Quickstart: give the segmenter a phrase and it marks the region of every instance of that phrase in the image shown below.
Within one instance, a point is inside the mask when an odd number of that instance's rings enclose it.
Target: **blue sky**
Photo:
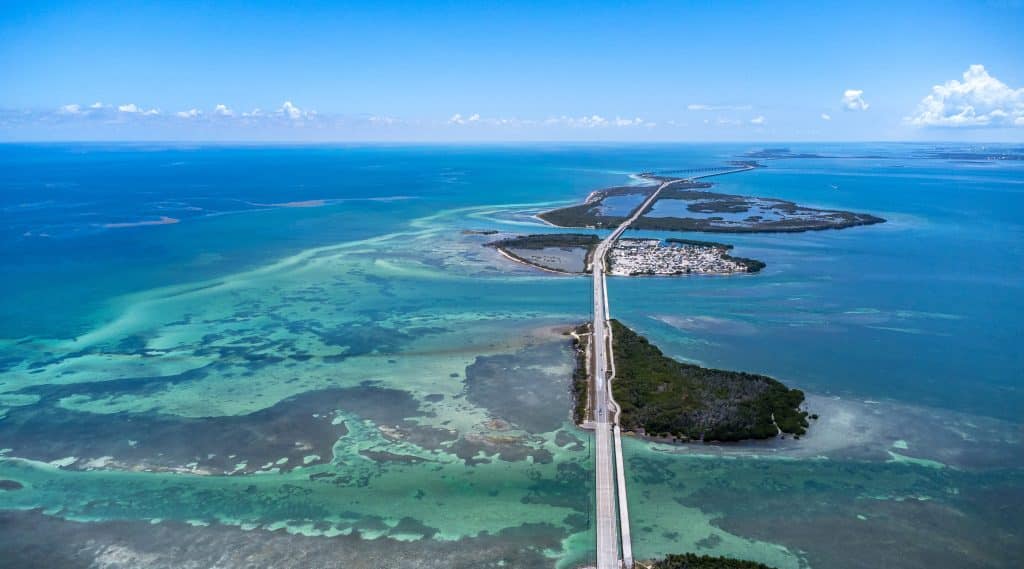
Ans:
[[[925,2],[356,2],[219,2],[214,6],[189,2],[0,2],[0,140],[122,139],[215,140],[945,140],[1024,140],[1024,5],[1017,1]]]

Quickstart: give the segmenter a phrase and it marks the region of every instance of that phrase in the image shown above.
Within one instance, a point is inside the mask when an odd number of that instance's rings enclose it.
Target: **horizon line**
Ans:
[[[534,145],[548,144],[599,145],[613,144],[622,145],[667,144],[936,144],[1011,145],[1024,144],[1024,140],[1016,141],[995,140],[983,141],[958,139],[924,140],[893,140],[879,139],[845,140],[836,139],[746,140],[577,140],[570,139],[560,140],[545,139],[529,140],[492,140],[488,139],[448,140],[414,139],[379,140],[282,140],[276,139],[238,140],[187,139],[11,139],[0,141],[0,145],[59,144],[181,144],[204,145],[506,145],[511,144]]]

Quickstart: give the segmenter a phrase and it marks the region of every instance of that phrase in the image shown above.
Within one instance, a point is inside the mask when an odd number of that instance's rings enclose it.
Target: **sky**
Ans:
[[[840,141],[873,140],[1024,141],[1024,3],[1018,0],[946,2],[887,1],[883,2],[489,2],[232,2],[18,2],[0,0],[0,140],[441,141]]]

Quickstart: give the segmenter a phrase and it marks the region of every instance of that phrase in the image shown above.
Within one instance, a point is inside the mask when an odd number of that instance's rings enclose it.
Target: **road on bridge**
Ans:
[[[596,485],[597,569],[615,569],[623,565],[629,569],[633,564],[624,471],[621,453],[621,440],[618,424],[619,412],[609,387],[613,377],[609,367],[613,370],[610,323],[605,272],[605,263],[608,252],[626,229],[650,207],[664,188],[686,180],[674,179],[663,183],[620,225],[596,247],[592,262],[593,290],[593,334],[592,338],[594,370],[593,375],[595,399],[593,403],[596,445]],[[612,436],[616,455],[615,481],[613,483]],[[618,497],[619,520],[616,520],[616,493]]]

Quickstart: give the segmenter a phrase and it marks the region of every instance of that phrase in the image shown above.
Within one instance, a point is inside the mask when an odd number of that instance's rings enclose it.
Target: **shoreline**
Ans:
[[[632,178],[660,182],[664,184],[685,185],[672,189],[679,195],[661,195],[647,210],[662,200],[689,202],[688,210],[694,213],[712,214],[701,217],[687,216],[650,216],[650,211],[634,212],[623,216],[606,216],[601,213],[600,206],[604,200],[645,186],[615,186],[593,190],[582,202],[537,213],[533,216],[550,226],[569,229],[609,229],[619,225],[630,215],[638,215],[632,223],[632,229],[652,231],[712,233],[724,234],[781,233],[800,233],[810,231],[837,230],[886,223],[886,219],[871,214],[797,204],[791,201],[773,197],[724,194],[709,191],[715,184],[699,180],[706,178],[750,171],[765,167],[759,164],[743,164],[739,166],[690,177],[680,177],[652,172],[635,173]],[[741,221],[723,219],[718,213],[748,213],[748,218]],[[700,200],[715,204],[718,209],[689,210]],[[757,208],[770,210],[778,219],[764,220]]]
[[[628,273],[618,272],[612,267],[606,274],[611,277],[691,277],[695,276],[708,277],[720,277],[740,275],[756,275],[766,266],[760,261],[731,256],[726,253],[720,256],[721,260],[738,264],[746,270],[726,270],[718,271],[698,270],[693,270],[688,266],[672,272],[636,272]],[[496,250],[507,259],[545,272],[569,276],[577,276],[586,275],[593,262],[593,250],[592,246],[585,254],[583,271],[570,271],[557,269],[537,263],[517,255],[503,246],[496,244],[503,242],[500,240],[483,245]],[[734,246],[707,242],[694,242],[688,246],[730,251]],[[549,234],[500,234],[513,236],[504,240],[520,238],[526,239],[574,234],[553,233]],[[659,249],[669,250],[674,247],[672,238],[660,240]],[[621,242],[638,241],[651,241],[637,238],[622,238]]]
[[[1013,469],[1024,468],[1023,442],[1017,434],[1021,426],[994,418],[892,401],[880,401],[807,392],[805,403],[807,410],[821,415],[798,440],[790,436],[732,442],[678,442],[662,440],[633,432],[623,432],[636,443],[644,445],[652,452],[679,456],[795,460],[848,460],[875,463],[902,463],[924,467],[971,471],[1008,468]]]
[[[711,368],[680,361],[665,355],[656,345],[613,318],[610,322],[614,350],[609,366],[615,380],[612,384],[616,429],[620,424],[620,417],[625,418],[622,431],[653,443],[714,445],[785,439],[787,435],[796,440],[805,435],[818,418],[807,411],[805,393],[769,376]],[[592,408],[591,387],[580,389],[579,382],[595,385],[595,371],[577,357],[572,382],[574,422],[578,428],[587,429],[586,412],[580,421],[578,410]],[[584,391],[587,395],[586,403],[579,400]],[[581,375],[580,364],[587,365]],[[577,333],[584,326],[576,326]]]
[[[545,225],[551,227],[560,229],[565,227],[556,225],[540,217],[540,213],[529,216],[534,219],[535,219]],[[545,212],[540,212],[543,213]]]
[[[577,273],[562,271],[541,266],[520,258],[512,254],[501,247],[496,246],[492,247],[501,255],[514,262],[539,270],[564,276],[582,276],[586,273]]]

